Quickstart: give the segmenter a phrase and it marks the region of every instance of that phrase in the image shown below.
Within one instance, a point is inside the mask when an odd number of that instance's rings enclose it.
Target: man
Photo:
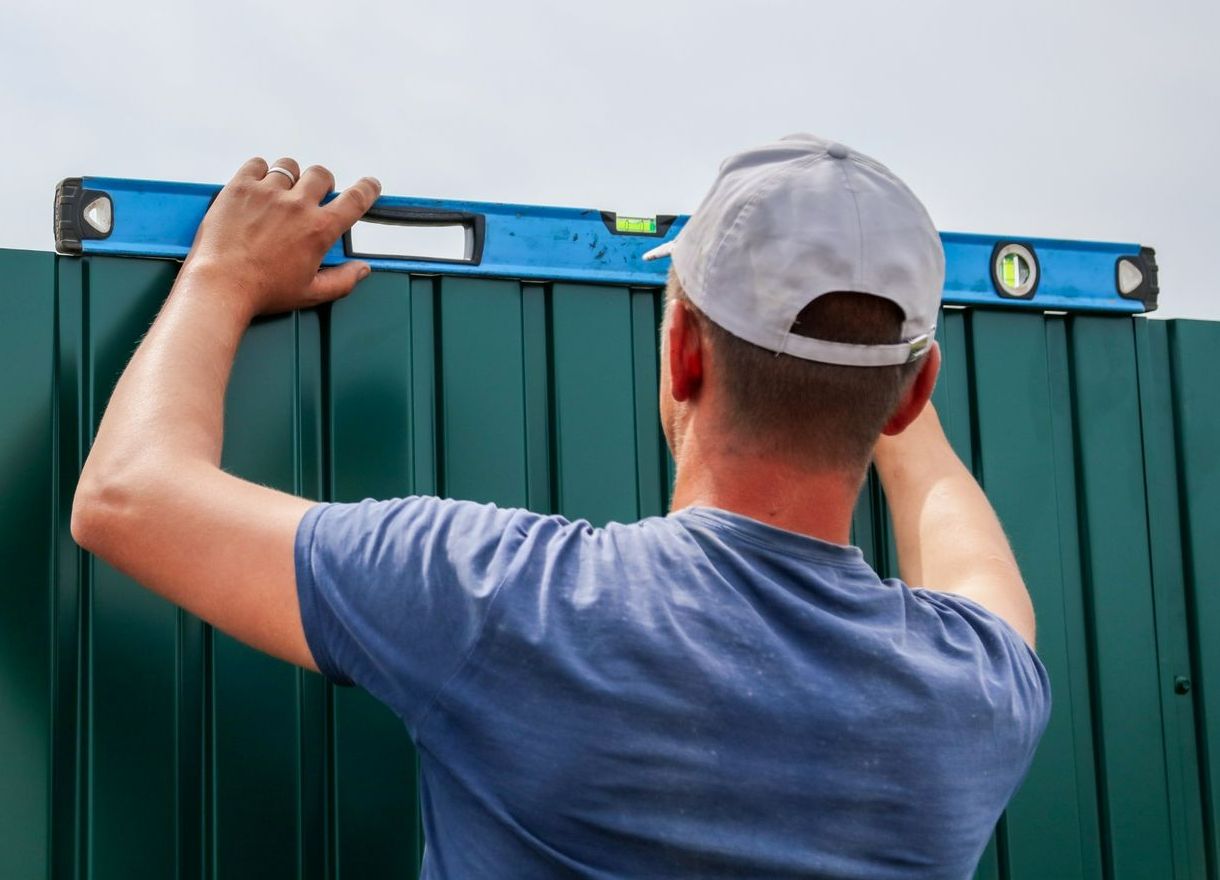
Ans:
[[[932,336],[945,267],[939,238],[922,204],[884,165],[842,146],[801,134],[731,157],[679,238],[649,256],[673,258],[662,337],[660,415],[677,467],[670,515],[598,529],[559,517],[435,497],[320,505],[243,481],[220,470],[223,396],[237,344],[253,316],[315,305],[346,295],[369,270],[358,261],[318,271],[323,252],[374,203],[380,184],[367,177],[322,206],[335,181],[324,168],[249,160],[215,200],[165,306],[116,387],[78,486],[71,529],[81,545],[217,627],[272,655],[367,689],[401,716],[420,753],[427,842],[424,877],[684,877],[967,878],[999,815],[1026,772],[1050,710],[1048,679],[1034,652],[1034,610],[1002,531],[983,494],[950,449],[928,402],[941,357]],[[905,582],[880,580],[849,541],[850,516],[871,457],[887,489]]]

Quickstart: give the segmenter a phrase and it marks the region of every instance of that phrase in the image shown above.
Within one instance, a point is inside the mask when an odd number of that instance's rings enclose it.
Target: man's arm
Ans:
[[[876,448],[875,462],[882,481],[893,520],[902,579],[909,584],[962,595],[980,604],[1010,623],[1033,648],[1035,641],[1035,621],[1032,603],[999,520],[976,481],[951,448],[930,403],[916,420],[899,435],[883,437]]]
[[[242,480],[220,470],[225,390],[239,341],[254,316],[313,306],[346,295],[367,272],[367,264],[353,262],[318,272],[322,257],[331,244],[370,208],[381,187],[366,177],[324,207],[318,203],[334,188],[333,176],[319,166],[307,169],[294,186],[286,175],[271,172],[261,158],[245,163],[209,210],[171,294],[117,384],[80,477],[72,513],[72,534],[80,545],[159,594],[250,645],[294,663],[316,670],[302,628],[295,586],[294,543],[297,526],[312,502]],[[276,163],[297,173],[296,162],[286,159]]]

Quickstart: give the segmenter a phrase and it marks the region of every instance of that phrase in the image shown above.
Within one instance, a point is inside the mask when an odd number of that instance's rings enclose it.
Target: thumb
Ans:
[[[310,299],[317,303],[329,302],[340,298],[350,293],[357,283],[368,275],[371,270],[367,263],[356,261],[350,261],[338,266],[320,270],[311,281],[308,292]]]

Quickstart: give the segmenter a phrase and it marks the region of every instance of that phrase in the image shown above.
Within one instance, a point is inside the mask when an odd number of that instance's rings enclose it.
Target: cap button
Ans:
[[[831,143],[827,148],[827,152],[830,157],[837,159],[844,159],[848,157],[849,151],[847,147],[840,143]]]

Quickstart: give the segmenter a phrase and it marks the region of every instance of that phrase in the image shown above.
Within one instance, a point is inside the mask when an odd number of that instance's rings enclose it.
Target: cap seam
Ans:
[[[862,290],[864,286],[865,245],[860,206],[857,194],[851,182],[846,165],[846,160],[840,164],[839,170],[843,177],[845,187],[851,195],[856,216],[858,241],[858,255],[856,280],[853,287],[857,291]]]

